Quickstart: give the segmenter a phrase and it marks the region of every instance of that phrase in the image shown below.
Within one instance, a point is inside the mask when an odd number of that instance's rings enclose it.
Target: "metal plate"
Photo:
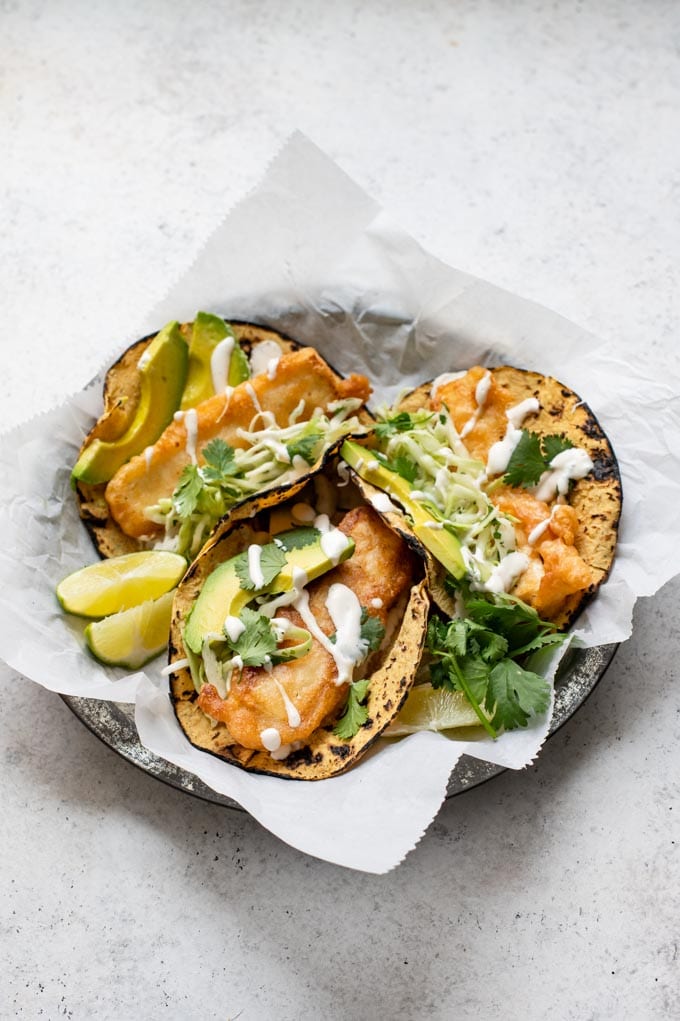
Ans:
[[[151,753],[141,745],[135,725],[133,705],[62,695],[63,699],[76,716],[113,751],[151,776],[196,797],[239,811],[245,811],[234,800],[212,790],[194,775]],[[554,710],[550,728],[550,736],[567,722],[588,697],[604,674],[611,662],[618,646],[614,644],[588,649],[573,649],[564,660],[557,679]],[[452,773],[449,783],[447,797],[452,797],[481,784],[504,772],[503,767],[463,755]]]

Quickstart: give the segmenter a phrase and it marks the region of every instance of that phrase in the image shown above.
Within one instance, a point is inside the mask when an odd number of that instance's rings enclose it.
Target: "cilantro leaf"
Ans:
[[[503,477],[503,482],[510,486],[528,486],[537,484],[547,466],[541,450],[540,436],[523,429],[521,438],[512,454],[508,463],[506,472]]]
[[[317,542],[321,534],[319,530],[313,527],[306,526],[280,533],[276,536],[277,544],[286,551],[303,548]]]
[[[567,636],[564,632],[554,631],[551,633],[546,633],[537,636],[515,652],[515,655],[524,655],[541,649],[560,645],[566,640]]]
[[[462,620],[453,620],[448,624],[438,616],[433,616],[428,624],[427,637],[427,646],[430,652],[436,655],[449,652],[459,656],[465,656],[467,641],[467,628]]]
[[[231,641],[227,635],[227,643],[234,652],[240,656],[245,666],[261,667],[276,652],[277,643],[269,618],[250,609],[246,606],[239,615],[241,622],[245,625],[245,629],[236,641]]]
[[[550,701],[550,685],[543,677],[523,668],[513,660],[505,659],[494,666],[490,673],[485,701],[485,705],[489,712],[493,712],[492,726],[509,730],[526,726],[530,715],[543,712],[548,708]]]
[[[565,436],[554,434],[542,437],[523,428],[521,439],[512,454],[508,463],[506,472],[503,476],[503,482],[511,486],[531,486],[538,483],[542,474],[549,469],[550,463],[555,456],[565,450],[573,447],[573,443]]]
[[[444,621],[434,615],[428,624],[427,647],[433,659],[430,668],[430,680],[433,687],[462,691],[475,710],[483,726],[494,738],[501,727],[507,730],[526,726],[530,714],[545,711],[550,701],[550,685],[539,675],[523,668],[509,653],[509,642],[506,636],[471,619]],[[512,607],[499,607],[481,600],[476,602],[489,609],[486,619],[490,619],[494,611],[501,610],[500,619],[507,626],[509,622],[505,612]],[[537,648],[554,640],[554,635],[545,635],[540,629],[533,639]],[[529,646],[516,650],[515,655],[529,650]],[[490,723],[482,708],[493,715]],[[547,626],[535,615],[540,628]],[[519,612],[523,613],[530,608],[521,606]]]
[[[385,628],[378,617],[369,615],[368,611],[366,607],[362,607],[360,622],[360,639],[366,646],[367,651],[376,651],[380,646],[383,640],[385,632]]]
[[[342,740],[348,740],[355,736],[368,718],[368,710],[363,704],[368,694],[370,680],[360,680],[350,684],[348,699],[345,710],[334,728],[333,733]]]
[[[178,483],[172,495],[172,503],[176,514],[183,518],[188,518],[195,510],[203,484],[197,465],[189,464],[183,469]]]
[[[302,437],[286,445],[288,453],[292,461],[295,456],[302,457],[309,465],[313,465],[316,459],[315,451],[320,441],[323,440],[323,434],[319,433],[313,433]]]
[[[260,567],[263,577],[263,586],[256,586],[250,574],[249,565],[248,551],[243,552],[234,558],[234,567],[242,588],[249,591],[259,588],[266,588],[278,575],[286,562],[285,552],[273,542],[260,547]]]
[[[405,432],[411,429],[413,424],[411,415],[407,412],[400,412],[397,414],[378,422],[375,427],[375,434],[380,439],[385,439],[389,438],[396,433]]]
[[[554,625],[541,619],[533,608],[515,598],[496,595],[493,601],[481,599],[473,599],[466,602],[466,612],[470,619],[502,635],[507,641],[510,656],[514,656],[534,648],[533,643],[546,636],[546,641],[539,644],[547,644],[547,636],[556,636],[556,630]]]
[[[391,466],[393,470],[411,484],[414,483],[418,473],[418,466],[413,460],[404,455],[399,455],[394,458]]]
[[[217,436],[201,451],[206,463],[201,469],[201,475],[205,482],[212,484],[218,484],[223,480],[239,474],[239,469],[235,461],[235,450],[223,440]]]
[[[553,458],[565,450],[573,448],[574,444],[569,439],[563,435],[557,435],[556,434],[543,437],[542,444],[543,451],[546,461],[549,465]]]

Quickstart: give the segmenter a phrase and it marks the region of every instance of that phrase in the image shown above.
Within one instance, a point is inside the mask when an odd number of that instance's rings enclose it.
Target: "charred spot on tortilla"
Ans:
[[[95,440],[112,441],[123,434],[132,421],[140,400],[140,359],[158,334],[150,334],[130,346],[108,370],[104,385],[104,411],[82,444],[80,454]],[[80,515],[101,557],[108,558],[148,547],[159,527],[149,522],[148,535],[133,534],[117,520],[106,494],[108,483],[90,484],[77,479],[74,486]],[[356,380],[354,389],[360,391],[369,386],[365,377],[353,376],[346,383],[340,375],[314,351],[273,328],[231,319],[229,324],[241,349],[249,359],[262,343],[275,343],[282,352],[281,357],[296,355],[301,358],[307,350],[313,357],[312,373],[316,365],[327,376],[331,390],[334,386],[340,394]],[[336,449],[335,443],[330,450],[326,449],[316,463],[309,466],[309,471],[319,470]],[[188,344],[191,336],[192,323],[184,323],[178,329]],[[357,417],[367,425],[372,421],[370,413],[363,407],[357,411]],[[271,493],[281,494],[287,489],[285,484],[272,486]],[[299,375],[304,383],[305,373],[303,368]],[[361,395],[364,400],[368,396],[369,388]],[[234,506],[238,507],[242,500],[237,500]]]
[[[370,682],[365,702],[365,719],[351,738],[341,738],[334,730],[345,705],[349,684],[340,687],[341,702],[329,718],[323,718],[309,735],[291,743],[285,757],[277,758],[261,748],[245,748],[238,744],[224,720],[212,719],[185,693],[193,688],[188,667],[170,674],[170,697],[177,719],[192,745],[246,770],[291,779],[308,780],[323,779],[349,769],[371,747],[401,708],[412,685],[424,643],[429,605],[422,553],[414,554],[397,530],[388,525],[372,507],[362,504],[347,512],[338,509],[330,516],[352,536],[364,559],[357,558],[352,578],[362,577],[366,585],[379,583],[371,580],[371,571],[376,572],[388,533],[392,559],[409,565],[403,591],[394,584],[392,616],[382,645],[366,661]],[[248,507],[240,508],[243,518],[222,523],[185,576],[176,593],[171,627],[169,663],[183,660],[187,653],[184,634],[186,621],[207,579],[217,566],[249,548],[254,538],[269,534],[268,508],[260,506],[253,515]],[[327,634],[329,629],[318,612],[332,585],[348,579],[352,557],[310,583],[306,590],[319,626]],[[295,662],[298,668],[295,690],[289,683],[289,693],[305,720],[305,673],[309,673],[303,656]],[[246,687],[253,681],[253,676],[243,679],[248,670],[243,670],[239,680],[233,680],[225,701],[250,698]],[[280,683],[291,676],[275,670],[266,682],[265,671],[257,671],[256,685]],[[300,498],[300,489],[273,505],[277,510],[294,505]],[[310,676],[310,697],[316,697],[321,680]],[[238,700],[230,718],[241,724]],[[357,501],[345,488],[338,490],[349,503]],[[326,467],[328,477],[336,477],[336,464]],[[303,498],[314,498],[309,480]],[[333,685],[332,670],[324,684]],[[378,557],[372,566],[368,558]]]

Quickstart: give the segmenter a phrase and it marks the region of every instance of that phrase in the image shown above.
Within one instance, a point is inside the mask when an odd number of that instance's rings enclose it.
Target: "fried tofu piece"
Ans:
[[[289,422],[289,417],[302,401],[305,405],[297,420],[308,421],[317,408],[324,409],[334,401],[349,397],[359,397],[364,403],[372,391],[366,376],[354,374],[345,379],[338,377],[313,348],[304,348],[281,357],[273,379],[264,373],[236,386],[229,396],[218,394],[199,404],[195,410],[195,433],[192,439],[187,429],[187,415],[169,425],[149,452],[135,456],[116,473],[106,487],[105,497],[112,517],[125,534],[137,538],[154,536],[163,529],[146,516],[146,509],[171,496],[185,466],[192,462],[192,445],[195,451],[198,463],[202,463],[201,451],[211,440],[219,437],[236,449],[248,445],[238,434],[238,429],[248,429],[253,418],[260,409],[273,414],[278,424],[285,427]]]
[[[321,725],[336,718],[347,698],[348,683],[337,684],[338,670],[333,657],[314,636],[310,650],[304,657],[275,665],[269,672],[262,668],[246,667],[233,679],[228,697],[222,700],[213,685],[203,685],[198,701],[199,707],[211,717],[225,723],[234,741],[243,747],[263,750],[261,733],[270,728],[277,729],[283,746],[307,739]],[[307,586],[309,607],[321,630],[327,637],[335,633],[335,626],[326,606],[330,587],[335,584],[345,585],[355,593],[361,606],[385,625],[390,611],[412,585],[415,574],[415,559],[402,539],[387,526],[371,507],[361,506],[347,513],[338,527],[356,542],[353,556]],[[304,621],[292,606],[279,610],[276,617],[285,617],[298,626],[305,627]]]

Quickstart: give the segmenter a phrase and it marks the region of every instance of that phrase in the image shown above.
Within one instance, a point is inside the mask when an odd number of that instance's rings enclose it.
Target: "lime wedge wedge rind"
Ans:
[[[60,582],[56,590],[57,599],[64,610],[69,613],[95,620],[129,609],[147,601],[157,599],[176,586],[186,570],[186,560],[178,554],[165,551],[140,551],[98,562],[74,572]]]
[[[424,731],[445,732],[479,726],[479,719],[463,693],[458,691],[453,692],[442,689],[435,689],[428,683],[413,688],[400,712],[384,733],[385,737],[399,737]]]
[[[169,591],[156,600],[150,600],[130,609],[124,610],[88,624],[85,629],[84,634],[88,649],[97,660],[105,665],[138,669],[160,654],[167,646],[172,610],[174,591]]]

